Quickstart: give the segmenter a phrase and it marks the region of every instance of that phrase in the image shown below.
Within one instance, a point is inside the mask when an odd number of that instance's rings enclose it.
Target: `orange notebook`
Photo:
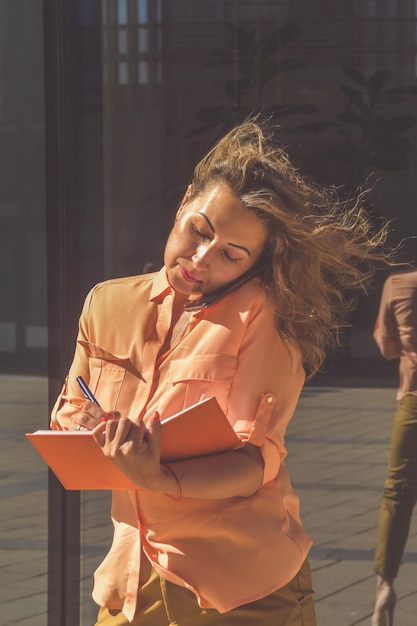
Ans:
[[[33,433],[25,433],[28,439],[67,490],[101,490],[138,489],[130,480],[109,458],[105,457],[89,431],[67,431],[39,430]],[[163,461],[170,461],[222,452],[239,446],[240,441],[214,396],[196,404],[170,417],[161,420],[162,428],[161,457]]]

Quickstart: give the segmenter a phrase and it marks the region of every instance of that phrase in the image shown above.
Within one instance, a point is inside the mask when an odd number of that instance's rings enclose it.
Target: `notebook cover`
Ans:
[[[33,433],[25,433],[28,439],[67,490],[103,490],[134,489],[138,488],[111,460],[104,456],[89,431],[67,431],[39,430]],[[161,421],[162,427],[161,456],[163,461],[172,461],[186,458],[218,453],[237,447],[240,441],[215,398],[209,398]]]

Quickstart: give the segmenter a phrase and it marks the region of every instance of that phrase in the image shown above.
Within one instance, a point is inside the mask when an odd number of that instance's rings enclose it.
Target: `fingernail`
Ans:
[[[107,422],[110,418],[107,416],[105,416],[103,415],[100,420],[102,422]]]

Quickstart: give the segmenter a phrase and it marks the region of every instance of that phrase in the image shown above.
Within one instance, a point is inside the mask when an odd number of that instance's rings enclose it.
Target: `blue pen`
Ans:
[[[85,382],[81,376],[80,376],[76,379],[83,393],[86,398],[87,399],[94,403],[101,408],[100,405]]]

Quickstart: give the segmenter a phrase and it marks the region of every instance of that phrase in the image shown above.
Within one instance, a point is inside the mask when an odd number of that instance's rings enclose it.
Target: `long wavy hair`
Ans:
[[[340,202],[336,189],[326,189],[308,180],[291,163],[285,150],[276,143],[274,128],[253,118],[236,127],[215,144],[195,168],[190,189],[191,197],[203,192],[211,185],[221,183],[227,184],[238,198],[245,209],[254,214],[266,224],[268,236],[263,256],[261,278],[274,306],[277,331],[300,349],[307,372],[310,377],[321,368],[328,349],[340,343],[340,330],[346,326],[347,313],[354,308],[359,290],[365,290],[379,263],[389,264],[389,254],[384,249],[388,230],[386,223],[375,228],[369,215],[363,207],[364,193],[359,193],[355,200]]]

